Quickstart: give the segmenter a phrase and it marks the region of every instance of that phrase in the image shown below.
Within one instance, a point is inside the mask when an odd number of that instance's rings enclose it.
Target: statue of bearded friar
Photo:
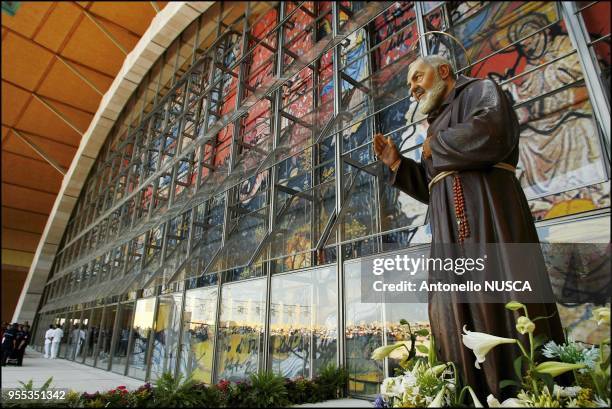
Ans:
[[[428,128],[420,162],[401,156],[392,140],[380,134],[375,135],[373,143],[376,156],[391,169],[390,183],[401,191],[429,206],[432,237],[431,257],[444,258],[447,247],[435,244],[484,246],[493,243],[540,243],[526,198],[515,173],[519,155],[519,123],[509,98],[493,80],[456,76],[450,62],[441,56],[434,55],[416,59],[409,67],[407,80],[412,96],[419,104],[419,110],[427,116]],[[515,345],[502,345],[490,351],[480,369],[475,367],[473,352],[462,344],[462,329],[464,325],[472,330],[509,338],[519,337],[514,324],[517,313],[504,308],[504,303],[480,302],[454,302],[453,294],[428,292],[429,317],[440,361],[454,361],[460,366],[463,382],[472,386],[482,400],[490,393],[497,397],[513,394],[511,388],[499,389],[500,380],[513,378],[513,361],[519,354]],[[561,324],[554,301],[528,304],[530,316],[553,316],[549,319],[538,321],[536,332],[560,343],[564,338]],[[529,275],[540,281],[550,291],[550,283],[539,246],[536,256],[530,260]],[[502,254],[503,275],[510,280],[525,268],[524,259]]]

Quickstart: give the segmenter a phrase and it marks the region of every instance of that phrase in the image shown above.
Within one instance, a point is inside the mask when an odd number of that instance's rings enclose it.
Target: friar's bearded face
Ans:
[[[447,90],[447,83],[441,77],[437,69],[431,65],[421,60],[417,60],[411,67],[408,77],[408,82],[412,95],[419,103],[419,111],[426,115],[438,108],[442,102]]]

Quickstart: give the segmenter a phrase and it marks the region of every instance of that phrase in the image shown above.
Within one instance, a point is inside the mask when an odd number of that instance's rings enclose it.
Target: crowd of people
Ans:
[[[7,363],[16,365],[17,366],[22,366],[24,356],[27,345],[29,344],[31,335],[29,323],[27,321],[23,324],[16,323],[10,324],[6,322],[2,324],[0,337],[2,341],[1,348],[1,365],[6,367]]]

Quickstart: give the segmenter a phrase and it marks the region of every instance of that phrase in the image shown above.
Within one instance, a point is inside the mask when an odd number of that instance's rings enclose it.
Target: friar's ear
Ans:
[[[438,72],[442,80],[447,80],[451,75],[450,71],[451,69],[449,65],[447,64],[440,64],[438,67]]]

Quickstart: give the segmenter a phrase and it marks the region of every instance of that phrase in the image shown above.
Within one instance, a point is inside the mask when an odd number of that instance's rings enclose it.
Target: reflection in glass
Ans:
[[[178,293],[176,294],[159,296],[158,309],[155,325],[152,354],[150,380],[154,381],[165,372],[175,373],[177,359],[179,348],[178,341],[180,332],[182,300],[182,294]]]
[[[59,356],[65,359],[74,360],[76,349],[79,343],[80,337],[80,320],[82,311],[77,311],[72,314],[72,318],[68,321],[62,342],[65,342],[65,348],[60,352]]]
[[[578,2],[578,8],[581,9],[589,4],[593,4],[580,12],[591,41],[595,43],[591,47],[596,57],[599,66],[601,79],[604,84],[603,89],[609,101],[610,99],[610,67],[611,55],[610,51],[611,47],[610,42],[610,2],[601,1],[597,2],[585,1]]]
[[[113,329],[117,307],[116,305],[106,307],[104,314],[103,324],[101,325],[97,348],[98,348],[98,355],[96,363],[96,367],[104,369],[107,369],[110,361],[111,344]]]
[[[58,354],[58,358],[62,356],[63,349],[65,349],[65,343],[68,337],[67,334],[67,329],[68,325],[66,317],[67,317],[67,313],[61,313],[56,316],[54,324],[57,326],[55,327],[61,328],[63,332],[63,336],[59,346]],[[68,315],[69,317],[69,312]]]
[[[133,332],[131,345],[129,354],[128,369],[127,375],[144,380],[146,375],[149,340],[153,324],[153,320],[155,308],[156,297],[145,299],[139,299],[136,304],[136,310],[132,330]]]
[[[81,323],[76,325],[72,335],[73,337],[73,348],[74,352],[73,354],[74,360],[78,362],[82,362],[84,357],[84,351],[86,348],[86,341],[88,330],[88,326],[92,309],[84,311],[81,319]]]
[[[527,197],[532,198],[604,181],[606,174],[602,161],[602,151],[595,122],[585,86],[575,86],[528,104],[517,110],[522,131],[521,136],[518,177]]]
[[[185,297],[185,306],[183,316],[183,334],[180,357],[180,372],[186,376],[191,375],[194,380],[204,382],[208,384],[212,383],[212,368],[216,312],[217,296],[217,287],[209,287],[207,288],[199,288],[187,291]]]
[[[606,182],[598,184],[592,185],[583,188],[572,190],[557,194],[542,197],[528,201],[533,216],[535,220],[542,220],[555,218],[585,212],[610,206],[610,183]]]
[[[258,371],[263,341],[263,321],[265,309],[265,279],[256,279],[225,285],[222,289],[221,313],[219,325],[219,335],[217,349],[217,380],[226,379],[234,381],[244,379],[249,375]]]
[[[399,341],[407,341],[410,339],[405,327],[400,327],[400,320],[405,319],[413,332],[423,329],[430,331],[430,327],[428,315],[428,303],[387,303],[385,306],[385,334],[387,338],[387,345],[393,344]],[[395,368],[399,368],[400,359],[404,356],[406,350],[403,348],[394,351],[389,355],[387,376],[395,376]],[[421,345],[428,346],[428,337],[418,336],[416,342],[417,345]],[[429,253],[429,249],[425,249],[425,254]],[[417,351],[417,355],[425,355],[418,351]]]
[[[85,342],[85,354],[84,352],[85,357],[84,362],[88,365],[93,365],[94,361],[95,353],[95,348],[97,344],[99,335],[100,323],[102,316],[103,308],[95,308],[92,313],[89,323],[89,327],[87,331]]]
[[[272,371],[286,378],[311,377],[316,374],[318,369],[328,364],[334,364],[336,360],[337,326],[337,298],[335,268],[328,267],[296,273],[272,276],[271,294],[270,343],[272,365]]]
[[[132,302],[124,304],[121,304],[119,308],[119,313],[117,321],[117,335],[113,350],[112,365],[111,367],[113,371],[120,374],[124,374],[127,358],[128,343],[133,314],[134,306]]]
[[[383,309],[382,302],[374,304],[361,302],[361,271],[359,262],[345,263],[345,295],[346,299],[345,318],[346,357],[349,374],[349,392],[370,395],[378,394],[378,385],[383,379],[383,362],[370,359],[372,352],[377,348],[383,345]]]

